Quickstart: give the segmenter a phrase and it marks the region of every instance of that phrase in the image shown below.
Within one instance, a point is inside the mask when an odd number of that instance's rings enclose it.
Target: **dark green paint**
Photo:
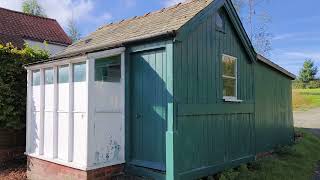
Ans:
[[[256,128],[255,127],[256,134],[256,149],[257,153],[269,151],[278,145],[288,144],[292,142],[293,138],[293,128],[292,105],[292,95],[291,80],[286,76],[268,67],[263,64],[259,63],[255,68],[256,88],[255,87],[256,95],[255,117],[256,123],[255,122]]]
[[[133,45],[127,48],[126,55],[126,149],[127,171],[142,176],[158,179],[194,179],[214,174],[220,171],[246,162],[253,161],[257,153],[272,150],[276,145],[291,143],[293,132],[291,101],[291,80],[269,67],[265,66],[256,60],[256,55],[240,22],[229,0],[216,0],[181,28],[177,33],[177,37],[172,41],[166,40]],[[223,86],[222,75],[223,71],[222,57],[223,53],[237,58],[238,99],[243,102],[224,102],[223,97]],[[225,22],[223,32],[216,27],[216,11],[220,12]],[[160,105],[160,111],[153,108],[155,104]],[[144,118],[137,118],[136,114],[141,112]],[[166,167],[166,172],[162,171],[159,163]],[[158,63],[157,59],[162,59],[162,63]],[[144,82],[148,82],[147,87]]]
[[[158,170],[165,171],[165,162],[166,158],[165,153],[165,135],[166,129],[168,96],[169,96],[167,88],[167,68],[166,51],[162,49],[157,50],[143,51],[131,54],[131,69],[133,70],[131,74],[131,104],[132,102],[131,111],[131,154],[130,158],[131,163],[135,165]]]

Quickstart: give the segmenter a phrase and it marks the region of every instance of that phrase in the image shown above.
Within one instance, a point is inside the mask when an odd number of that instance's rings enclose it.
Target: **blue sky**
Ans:
[[[294,1],[290,0],[267,0],[267,2],[259,3],[256,11],[268,12],[271,17],[271,21],[268,28],[273,35],[272,43],[271,60],[272,60],[292,72],[297,74],[305,59],[310,57],[320,68],[320,13],[318,9],[320,6],[320,0],[314,0]],[[104,24],[139,15],[165,7],[176,3],[183,0],[38,0],[44,8],[49,17],[57,19],[60,24],[65,28],[67,23],[67,19],[73,17],[77,23],[83,36],[88,34]],[[0,0],[0,7],[3,7],[15,10],[21,10],[21,4],[22,0]]]

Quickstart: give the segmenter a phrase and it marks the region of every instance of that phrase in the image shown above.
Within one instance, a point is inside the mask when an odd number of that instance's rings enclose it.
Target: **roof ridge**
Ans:
[[[28,16],[37,18],[49,20],[56,21],[56,19],[46,17],[40,16],[35,15],[22,12],[14,10],[8,9],[1,7],[0,8],[0,9],[8,11],[19,14]]]
[[[159,13],[163,13],[167,11],[178,7],[182,5],[186,5],[193,2],[198,1],[203,1],[207,2],[209,0],[187,0],[183,2],[182,2],[166,7],[153,11],[148,12],[142,15],[138,16],[128,17],[130,18],[120,20],[115,22],[111,22],[107,24],[103,25],[97,29],[100,30],[106,27],[113,25],[121,24],[121,23],[129,21],[136,19],[137,19],[151,15]]]

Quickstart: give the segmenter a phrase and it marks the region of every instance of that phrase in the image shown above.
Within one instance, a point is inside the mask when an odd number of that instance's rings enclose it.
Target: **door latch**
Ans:
[[[138,113],[137,115],[136,113],[136,119],[138,119],[142,117],[142,115]]]

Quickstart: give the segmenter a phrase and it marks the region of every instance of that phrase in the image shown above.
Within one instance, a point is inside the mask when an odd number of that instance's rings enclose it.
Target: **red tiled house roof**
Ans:
[[[21,46],[22,39],[26,39],[30,40],[39,41],[41,42],[46,41],[49,43],[64,45],[69,45],[72,43],[70,39],[56,20],[27,14],[2,8],[0,8],[0,43],[4,43],[11,42],[7,40],[12,40],[13,45],[15,42],[17,46]]]

